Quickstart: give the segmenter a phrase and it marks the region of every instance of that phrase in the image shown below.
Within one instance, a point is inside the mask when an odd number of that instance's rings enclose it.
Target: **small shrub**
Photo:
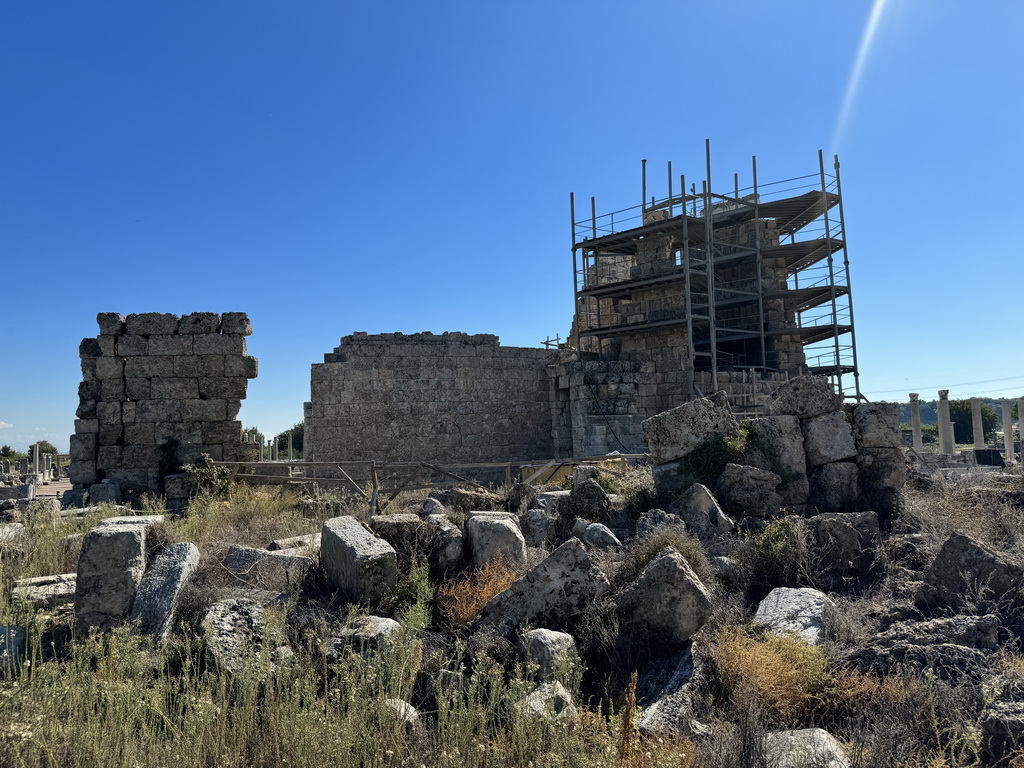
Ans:
[[[424,629],[432,623],[433,615],[431,605],[436,591],[429,579],[429,566],[424,560],[417,558],[406,573],[401,577],[395,589],[385,599],[382,605],[383,610],[394,615],[404,627],[416,631]]]
[[[742,629],[726,627],[719,633],[712,654],[725,696],[735,704],[751,696],[768,715],[784,721],[807,719],[819,706],[822,696],[835,687],[835,680],[828,674],[826,655],[821,647],[808,645],[794,636],[783,636],[768,634],[760,638]]]
[[[728,463],[741,463],[743,454],[746,447],[748,432],[745,428],[741,428],[736,436],[717,435],[705,441],[679,460],[678,464],[679,470],[689,484],[696,482],[711,486]]]
[[[801,520],[790,518],[771,521],[761,532],[753,537],[752,546],[747,555],[752,561],[748,570],[752,575],[752,589],[754,597],[758,599],[775,587],[800,587],[809,586],[811,581],[811,555],[806,527]]]
[[[452,624],[459,625],[466,624],[476,617],[493,597],[511,586],[517,577],[502,558],[497,558],[466,574],[443,582],[437,590],[437,607],[442,618]]]
[[[182,467],[196,485],[200,493],[204,493],[211,496],[220,497],[227,493],[230,483],[231,472],[227,467],[216,466],[210,454],[202,454],[195,464],[187,464]]]

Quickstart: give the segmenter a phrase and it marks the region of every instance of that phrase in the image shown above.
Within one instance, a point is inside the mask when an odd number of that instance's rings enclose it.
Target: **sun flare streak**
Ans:
[[[834,136],[833,146],[838,148],[849,121],[858,89],[866,64],[875,35],[888,0],[874,0],[868,21],[861,39],[857,54],[845,92]]]

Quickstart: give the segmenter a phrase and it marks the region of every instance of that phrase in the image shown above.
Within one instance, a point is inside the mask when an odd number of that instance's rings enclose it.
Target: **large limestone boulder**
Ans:
[[[696,482],[688,488],[670,508],[670,510],[678,509],[678,513],[691,533],[700,538],[705,539],[729,533],[735,528],[735,523],[722,509],[717,499],[705,485]]]
[[[593,479],[585,479],[573,486],[569,499],[569,511],[573,517],[587,519],[608,521],[611,515],[612,505],[609,496],[601,486]]]
[[[711,610],[711,593],[681,554],[671,547],[666,547],[643,568],[636,580],[615,596],[615,606],[621,622],[635,632],[647,636],[654,634],[663,637],[667,642],[679,644],[687,642],[703,625]]]
[[[808,518],[806,525],[813,541],[813,550],[816,559],[815,571],[833,590],[858,583],[877,574],[880,569],[881,536],[877,516],[874,512],[856,513],[827,513]]]
[[[544,508],[535,508],[526,511],[520,518],[520,528],[528,547],[547,547],[556,541],[559,522],[559,515],[557,511],[552,512]]]
[[[757,626],[762,626],[775,634],[784,635],[794,635],[810,645],[819,645],[825,641],[827,628],[836,610],[835,604],[821,591],[809,588],[775,588],[759,604],[752,623]]]
[[[376,515],[370,519],[369,526],[375,534],[389,543],[397,552],[400,570],[407,570],[414,559],[428,551],[433,530],[426,520],[415,514],[399,513],[401,514]]]
[[[777,731],[766,733],[764,739],[765,754],[769,764],[774,768],[849,768],[851,762],[841,744],[828,732],[819,728]]]
[[[642,539],[660,533],[671,533],[681,535],[685,535],[689,532],[686,524],[679,515],[659,509],[651,509],[642,513],[636,521],[635,532],[635,538]]]
[[[1011,592],[1020,586],[1024,577],[1024,569],[1018,559],[1005,553],[1000,553],[981,543],[961,533],[953,533],[943,544],[925,575],[924,580],[916,596],[916,605],[924,610],[939,608],[950,608],[957,610],[972,607],[978,603],[993,600]]]
[[[550,681],[559,676],[571,676],[579,663],[575,639],[570,634],[542,628],[537,628],[524,633],[519,639],[518,648],[520,656],[524,662],[536,664],[539,681]]]
[[[79,626],[107,628],[126,618],[130,612],[146,568],[146,525],[106,525],[93,528],[84,538],[79,559],[76,583],[75,613]]]
[[[555,628],[564,627],[568,621],[578,616],[595,600],[608,590],[609,584],[606,576],[594,563],[587,549],[578,539],[573,538],[556,549],[546,558],[527,572],[508,589],[492,598],[482,611],[476,623],[477,628],[493,627],[506,634],[511,634],[517,629],[528,625]]]
[[[773,472],[782,479],[777,491],[783,504],[794,505],[806,503],[809,491],[803,433],[799,419],[794,416],[770,416],[750,420],[747,424],[748,434],[743,456],[744,464]]]
[[[305,582],[313,565],[313,560],[305,556],[292,554],[282,550],[272,551],[240,546],[232,545],[222,563],[225,570],[249,588],[283,592],[292,592],[300,589]]]
[[[771,415],[788,415],[806,419],[842,410],[842,401],[827,378],[811,376],[804,376],[791,379],[780,386],[768,400],[767,409]]]
[[[727,396],[720,392],[709,398],[699,398],[644,420],[641,425],[647,445],[658,463],[664,463],[680,459],[707,440],[718,435],[730,436],[738,434],[738,426],[729,406]]]
[[[715,495],[729,514],[741,517],[770,517],[777,514],[781,506],[781,498],[776,491],[781,482],[781,478],[773,472],[753,467],[730,463],[725,466],[716,483]]]
[[[367,530],[354,517],[345,516],[325,520],[321,535],[320,559],[329,583],[356,602],[376,602],[397,585],[398,572],[397,555],[393,547]]]
[[[466,535],[474,567],[480,567],[496,559],[502,559],[508,567],[515,571],[524,567],[526,563],[526,543],[515,516],[503,512],[503,516],[472,513],[466,524]]]
[[[141,631],[154,636],[161,641],[168,639],[175,629],[175,621],[179,598],[186,583],[198,567],[200,552],[194,543],[185,542],[168,545],[155,558],[140,582],[129,619],[139,621]]]
[[[901,450],[903,446],[900,427],[900,408],[899,403],[875,402],[873,403],[858,403],[852,407],[852,428],[858,450],[865,448],[880,449],[888,448]]]
[[[372,654],[382,649],[387,645],[396,641],[401,637],[402,627],[400,623],[391,618],[368,615],[353,618],[334,636],[327,643],[327,660],[331,663],[336,663],[349,651],[367,654]]]
[[[801,425],[804,438],[804,446],[808,470],[824,464],[856,457],[856,449],[851,426],[842,411],[836,411],[802,420]]]
[[[431,576],[437,582],[461,572],[467,566],[464,550],[464,538],[462,530],[454,524],[443,514],[431,514],[426,518],[432,530],[427,557]]]
[[[859,469],[857,464],[852,462],[835,462],[815,467],[810,473],[810,490],[809,501],[820,510],[827,512],[845,512],[856,508],[860,495]]]

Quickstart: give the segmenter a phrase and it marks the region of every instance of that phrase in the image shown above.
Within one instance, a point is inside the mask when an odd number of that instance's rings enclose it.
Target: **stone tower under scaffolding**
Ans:
[[[582,455],[643,450],[640,421],[700,395],[725,390],[738,416],[758,416],[762,399],[789,376],[808,374],[827,376],[843,397],[860,398],[838,158],[834,161],[834,174],[826,174],[821,151],[818,172],[759,186],[755,158],[752,163],[752,186],[740,190],[737,176],[730,194],[716,193],[711,184],[710,149],[707,145],[706,178],[686,191],[686,177],[679,177],[679,193],[674,195],[671,163],[668,169],[668,194],[665,198],[648,197],[646,167],[643,163],[642,205],[599,216],[592,197],[589,216],[577,218],[575,198],[571,197],[576,310],[570,344],[576,349],[553,368],[553,440],[556,451]]]

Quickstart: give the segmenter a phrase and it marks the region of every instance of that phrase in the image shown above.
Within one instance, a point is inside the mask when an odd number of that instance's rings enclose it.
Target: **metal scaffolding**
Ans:
[[[829,174],[819,150],[818,172],[766,184],[758,183],[756,157],[752,158],[752,186],[741,189],[736,174],[729,195],[713,191],[710,145],[707,141],[705,175],[699,191],[681,175],[679,193],[673,193],[672,163],[668,165],[668,197],[648,197],[646,160],[642,164],[642,205],[598,216],[595,198],[590,199],[590,216],[577,219],[574,195],[570,195],[576,322],[574,343],[578,349],[599,353],[618,337],[675,330],[685,335],[694,371],[709,371],[716,388],[719,371],[745,369],[827,376],[843,398],[862,399],[859,383],[850,276],[838,156]]]

